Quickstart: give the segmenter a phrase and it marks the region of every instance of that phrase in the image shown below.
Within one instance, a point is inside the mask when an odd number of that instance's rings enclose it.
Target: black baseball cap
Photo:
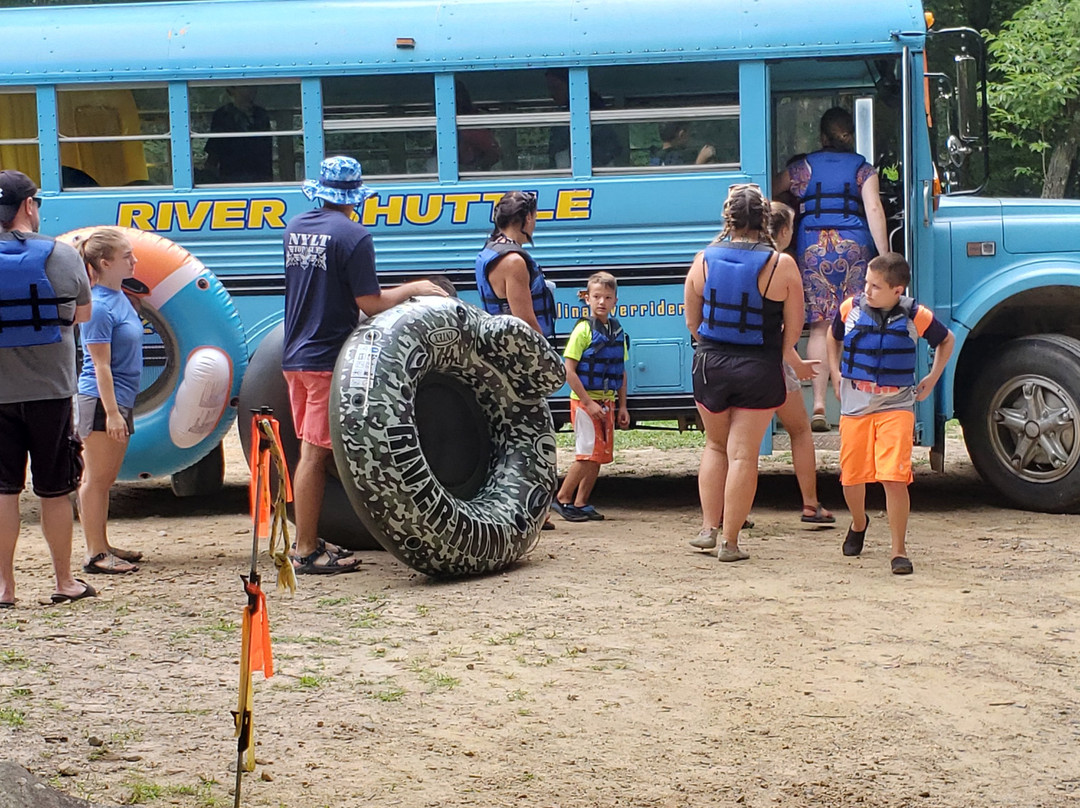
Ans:
[[[0,221],[6,221],[13,218],[18,207],[25,200],[36,196],[38,189],[34,182],[26,175],[16,170],[2,170],[0,174]]]

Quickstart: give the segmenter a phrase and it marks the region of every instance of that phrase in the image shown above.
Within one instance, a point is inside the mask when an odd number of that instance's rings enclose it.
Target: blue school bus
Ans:
[[[378,192],[358,214],[374,232],[380,277],[388,285],[439,272],[476,300],[471,267],[489,229],[493,202],[509,188],[537,191],[541,213],[533,252],[557,286],[558,330],[564,339],[583,310],[576,296],[593,270],[609,269],[620,281],[618,314],[630,336],[629,398],[632,418],[694,420],[681,284],[691,259],[719,230],[722,202],[731,183],[755,182],[765,187],[790,157],[816,148],[818,118],[829,106],[845,106],[856,116],[858,151],[878,167],[894,245],[913,266],[912,293],[957,333],[955,358],[934,395],[917,408],[917,440],[941,463],[946,419],[959,416],[972,458],[984,478],[1019,506],[1056,512],[1080,508],[1080,214],[1080,203],[989,198],[980,193],[987,163],[982,43],[972,31],[934,31],[918,2],[834,0],[826,16],[804,0],[759,0],[753,3],[551,0],[530,6],[472,0],[220,0],[0,10],[5,40],[27,44],[0,52],[0,167],[20,169],[38,181],[44,201],[43,230],[54,234],[92,225],[116,224],[159,234],[189,250],[225,288],[214,303],[148,322],[148,392],[183,359],[168,332],[196,330],[234,306],[246,355],[282,320],[282,229],[290,217],[311,206],[298,190],[327,154],[348,154],[361,160],[367,182]],[[668,141],[674,128],[685,130],[676,160]],[[234,357],[232,372],[241,376],[247,355]]]

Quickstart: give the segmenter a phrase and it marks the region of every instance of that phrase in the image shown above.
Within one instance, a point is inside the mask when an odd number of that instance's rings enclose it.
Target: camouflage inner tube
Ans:
[[[365,526],[382,546],[411,568],[435,578],[497,572],[519,559],[536,544],[556,481],[555,442],[546,396],[558,389],[565,379],[559,354],[539,335],[515,317],[490,315],[455,298],[415,298],[364,323],[350,336],[337,359],[331,404],[331,432],[336,464],[350,500]]]

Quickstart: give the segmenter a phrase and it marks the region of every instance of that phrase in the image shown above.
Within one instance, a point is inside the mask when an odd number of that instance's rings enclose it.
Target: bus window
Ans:
[[[131,88],[59,89],[57,97],[62,189],[97,186],[116,187],[135,184],[171,186],[171,157],[168,110],[168,92],[165,86],[143,86]]]
[[[462,149],[463,142],[489,154],[497,153],[497,160],[479,159],[468,165],[463,162],[460,166],[461,177],[477,177],[495,173],[545,173],[569,175],[570,161],[569,101],[564,82],[552,81],[543,69],[465,73],[456,75],[457,121],[459,136],[459,155],[469,153]]]
[[[430,74],[403,74],[399,75],[329,77],[322,79],[324,141],[326,154],[351,156],[361,162],[365,178],[380,177],[407,177],[411,179],[437,179],[434,79]]]
[[[192,153],[196,185],[217,184],[291,182],[302,176],[303,146],[300,83],[194,84],[189,87],[189,100]]]
[[[875,98],[873,121],[874,145],[873,153],[864,156],[872,163],[884,153],[895,152],[899,147],[900,121],[898,61],[894,59],[834,59],[826,60],[807,59],[780,61],[771,67],[773,98],[773,164],[782,168],[792,157],[820,149],[820,118],[831,107],[842,107],[854,112],[856,98]]]
[[[30,177],[35,183],[40,184],[40,173],[36,103],[36,95],[32,92],[0,92],[0,168],[18,170]]]
[[[590,70],[590,86],[603,102],[590,104],[595,173],[614,173],[647,169],[683,171],[697,169],[738,169],[740,165],[739,138],[738,65],[733,63],[688,63],[654,65],[601,67]],[[598,147],[606,142],[609,160],[598,160]]]

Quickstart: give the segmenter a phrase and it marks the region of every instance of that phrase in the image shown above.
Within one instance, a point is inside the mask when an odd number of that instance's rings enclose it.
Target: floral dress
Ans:
[[[864,284],[867,265],[876,252],[869,229],[808,229],[798,228],[796,240],[796,259],[802,274],[806,308],[806,322],[811,323],[833,321],[843,300],[861,292]],[[798,199],[805,195],[810,184],[812,171],[807,160],[798,160],[788,167],[791,191]],[[875,170],[867,163],[858,170],[856,178],[859,191]]]

